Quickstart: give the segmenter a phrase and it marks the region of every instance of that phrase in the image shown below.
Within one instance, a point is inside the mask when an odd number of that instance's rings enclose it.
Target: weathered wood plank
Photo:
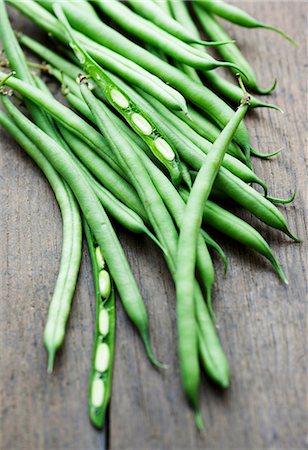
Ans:
[[[118,305],[115,372],[110,414],[109,447],[115,450],[202,449],[305,448],[306,396],[305,346],[307,338],[304,267],[307,253],[304,244],[298,245],[246,215],[270,242],[286,272],[290,283],[289,287],[282,286],[268,263],[256,255],[221,238],[230,260],[228,276],[224,277],[221,264],[216,257],[217,279],[214,295],[215,308],[219,321],[219,332],[231,365],[232,384],[228,392],[221,392],[205,380],[201,391],[205,430],[201,436],[197,433],[192,414],[182,393],[178,368],[174,303],[174,288],[160,252],[145,238],[135,238],[120,230],[121,238],[149,309],[153,348],[157,356],[169,366],[165,371],[157,371],[148,363],[140,340],[125,316],[122,307]],[[42,334],[49,301],[58,268],[61,248],[61,220],[55,201],[47,183],[34,165],[0,129],[1,199],[0,317],[1,323],[0,403],[1,407],[0,448],[4,450],[14,449],[103,449],[103,435],[92,429],[87,418],[86,400],[93,325],[92,283],[88,258],[84,257],[65,344],[58,357],[54,376],[46,377],[46,353],[42,345]],[[274,196],[286,196],[297,186],[297,202],[285,210],[292,229],[304,239],[305,167],[304,163],[306,106],[305,61],[307,50],[305,41],[307,9],[306,3],[295,2],[245,2],[243,7],[257,16],[282,27],[302,44],[297,50],[271,32],[248,30],[228,26],[245,53],[253,63],[262,85],[268,86],[276,75],[280,84],[271,98],[283,107],[285,114],[264,110],[253,113],[247,121],[254,146],[262,152],[285,146],[281,157],[269,162],[256,160],[254,165],[258,174],[267,181]],[[14,13],[15,28],[24,29],[26,22]]]

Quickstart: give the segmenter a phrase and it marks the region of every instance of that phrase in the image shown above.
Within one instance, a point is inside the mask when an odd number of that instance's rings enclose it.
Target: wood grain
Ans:
[[[166,371],[156,371],[147,361],[141,342],[118,302],[115,370],[107,445],[111,450],[204,449],[306,449],[307,397],[307,369],[306,365],[307,337],[307,288],[304,271],[307,255],[305,231],[306,170],[307,70],[307,2],[249,2],[236,2],[265,21],[281,27],[299,41],[301,47],[296,49],[274,33],[260,30],[246,30],[225,24],[255,68],[261,85],[268,86],[276,76],[280,84],[271,99],[285,110],[284,116],[275,111],[259,110],[251,113],[247,121],[253,145],[258,150],[267,151],[283,147],[282,156],[271,161],[255,160],[254,166],[258,175],[267,181],[272,195],[286,197],[297,187],[297,201],[284,210],[292,230],[302,238],[303,244],[294,244],[280,233],[270,229],[248,215],[242,215],[258,228],[269,242],[287,274],[290,283],[288,287],[282,286],[269,264],[261,257],[218,236],[229,257],[229,272],[224,276],[221,262],[215,257],[217,276],[214,295],[214,304],[219,323],[219,334],[231,364],[232,380],[230,389],[223,393],[204,378],[201,393],[205,430],[201,435],[196,430],[193,416],[182,393],[177,359],[174,287],[160,252],[144,237],[135,238],[119,228],[119,234],[148,307],[153,348],[159,359],[168,364]],[[93,325],[93,292],[89,260],[85,253],[63,350],[58,355],[55,373],[51,378],[46,375],[46,356],[41,339],[49,302],[58,268],[61,248],[61,218],[54,198],[47,183],[33,163],[1,128],[0,133],[1,197],[0,300],[0,381],[0,449],[5,450],[70,449],[91,450],[105,448],[104,435],[92,429],[87,418],[86,398]],[[16,28],[33,32],[33,27],[18,14],[12,13]]]

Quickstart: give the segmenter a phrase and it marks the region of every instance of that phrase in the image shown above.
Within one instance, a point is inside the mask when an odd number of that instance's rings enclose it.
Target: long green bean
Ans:
[[[292,43],[292,44],[297,45],[295,41],[282,30],[276,27],[262,23],[241,9],[233,5],[227,3],[222,0],[197,0],[204,8],[212,13],[217,15],[231,22],[243,27],[252,28],[261,28],[270,30],[276,32]]]
[[[215,142],[200,170],[196,178],[186,205],[185,211],[180,230],[177,253],[176,276],[177,315],[184,318],[178,325],[179,331],[179,340],[180,356],[187,351],[187,342],[191,342],[191,346],[197,345],[197,329],[192,326],[195,315],[193,298],[195,289],[194,282],[198,239],[201,226],[202,216],[204,204],[207,200],[220,167],[227,148],[232,139],[236,129],[248,110],[249,101],[249,97],[247,96],[229,123],[224,129]],[[193,385],[192,390],[197,388],[196,380],[192,380]],[[193,347],[189,350],[193,353],[197,350]]]
[[[88,225],[84,220],[84,227],[92,268],[94,285],[95,303],[95,330],[92,361],[90,372],[88,405],[89,411],[89,416],[92,423],[96,428],[102,428],[105,422],[106,411],[109,403],[111,391],[115,340],[115,296],[114,291],[108,270],[105,263],[100,247],[96,245]]]
[[[237,64],[241,67],[242,71],[247,74],[247,81],[246,83],[249,88],[250,89],[260,94],[267,94],[271,92],[275,89],[277,81],[275,79],[273,84],[270,88],[266,89],[260,89],[257,83],[256,76],[252,68],[239,49],[236,44],[232,43],[233,44],[228,44],[228,48],[224,50],[221,46],[218,50],[221,56],[229,61],[237,61]],[[194,4],[193,7],[205,33],[212,38],[215,36],[222,38],[231,38],[224,29],[218,22],[213,15],[205,10],[197,4]],[[236,72],[232,68],[231,69],[235,74]]]
[[[81,222],[78,207],[70,198],[67,185],[61,178],[46,158],[33,143],[14,123],[7,115],[0,111],[0,122],[34,161],[42,171],[48,180],[54,192],[61,211],[63,226],[63,242],[60,268],[51,302],[49,308],[49,312],[44,334],[44,342],[49,354],[48,361],[48,369],[51,373],[53,367],[56,350],[62,345],[65,333],[65,327],[68,317],[72,298],[74,293],[81,257]]]
[[[81,259],[81,222],[78,206],[74,196],[66,182],[58,175],[37,148],[23,135],[17,131],[11,123],[10,130],[22,146],[41,169],[49,181],[58,201],[62,217],[63,231],[63,239],[60,268],[52,298],[50,304],[44,334],[44,341],[48,354],[48,371],[52,372],[56,350],[62,345],[65,335],[65,328],[68,318],[78,275]],[[0,0],[0,37],[7,57],[11,67],[16,73],[18,77],[31,84],[35,84],[26,62],[25,58],[13,31],[6,12],[4,1]],[[57,138],[55,131],[44,111],[26,98],[26,105],[37,125],[52,137]]]

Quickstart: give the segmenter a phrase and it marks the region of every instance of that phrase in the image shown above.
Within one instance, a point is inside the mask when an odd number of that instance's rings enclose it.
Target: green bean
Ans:
[[[92,360],[90,372],[88,401],[89,415],[91,422],[95,427],[100,429],[104,426],[106,413],[110,398],[112,379],[115,341],[115,299],[114,290],[110,278],[100,247],[96,246],[88,224],[84,220],[84,227],[92,268],[94,285],[95,301],[95,330]],[[100,288],[100,276],[104,275],[106,280],[105,285]]]
[[[192,343],[197,343],[197,330],[191,326],[195,315],[193,302],[195,286],[194,287],[195,270],[197,251],[197,246],[201,224],[204,205],[210,193],[227,148],[232,139],[236,129],[248,110],[249,102],[249,97],[245,96],[242,103],[232,119],[222,132],[215,142],[200,170],[196,178],[186,205],[185,211],[180,230],[177,252],[176,275],[175,282],[176,286],[177,310],[178,317],[185,316],[185,320],[179,324],[186,328],[179,329],[179,346],[185,353],[188,337]]]
[[[223,168],[219,170],[224,173],[224,179],[221,178],[221,173],[218,173],[212,193],[220,200],[227,200],[230,198],[252,213],[256,217],[268,225],[281,231],[286,234],[292,239],[298,242],[299,240],[290,230],[285,219],[277,208],[265,197],[248,185],[244,183],[238,178]],[[197,172],[190,171],[192,178],[196,178]]]
[[[52,299],[50,303],[44,334],[44,341],[48,354],[48,371],[52,372],[56,350],[62,345],[65,335],[65,328],[68,318],[79,270],[81,258],[81,220],[77,203],[68,185],[58,175],[46,159],[34,145],[29,141],[25,135],[17,130],[14,124],[10,123],[9,130],[41,169],[47,178],[54,192],[60,208],[63,227],[63,238],[60,268]],[[11,27],[3,0],[0,0],[0,35],[6,55],[10,63],[11,68],[15,70],[18,77],[34,85],[33,79],[28,69],[25,58]],[[28,100],[26,105],[36,123],[48,134],[55,137],[54,128],[43,111],[34,104]]]
[[[261,153],[255,150],[251,147],[251,155],[263,159],[268,159],[273,157],[276,156],[281,153],[281,149],[276,150],[268,153]]]
[[[298,241],[298,238],[293,234],[291,232],[287,224],[285,219],[278,209],[268,200],[250,186],[244,183],[238,178],[223,168],[221,168],[221,172],[225,175],[225,179],[222,180],[221,173],[218,174],[215,183],[215,187],[231,198],[253,214],[256,217],[266,224],[281,231],[287,235],[293,240]]]
[[[144,140],[158,160],[166,167],[170,174],[172,181],[177,185],[180,183],[182,178],[180,161],[175,149],[169,144],[152,119],[146,114],[141,109],[131,98],[110,79],[104,71],[90,56],[80,45],[74,35],[60,4],[55,4],[54,8],[58,17],[64,25],[70,39],[70,45],[83,67],[101,88],[106,96],[109,102],[122,116],[129,124],[134,131]]]
[[[237,63],[248,77],[246,83],[249,88],[250,89],[260,94],[267,94],[271,92],[275,89],[277,81],[275,80],[273,84],[270,88],[262,90],[258,87],[256,77],[254,72],[247,60],[244,57],[236,45],[237,44],[228,44],[227,49],[222,48],[224,47],[217,48],[222,57],[231,62],[236,60]],[[212,38],[217,37],[222,38],[231,38],[224,29],[216,20],[214,16],[206,11],[201,7],[197,4],[194,4],[193,7],[196,14],[200,22],[205,33]],[[236,72],[232,68],[231,69],[235,74]]]
[[[276,27],[269,25],[263,23],[254,18],[246,12],[239,8],[233,5],[226,3],[222,0],[217,1],[215,0],[197,0],[197,2],[210,12],[219,16],[231,22],[243,27],[252,28],[262,28],[270,30],[276,32],[295,45],[298,45],[294,40],[283,31]]]
[[[98,244],[103,250],[112,277],[115,282],[121,298],[125,311],[138,330],[143,340],[147,354],[153,364],[159,365],[152,353],[149,340],[148,321],[146,310],[144,303],[121,246],[115,233],[104,210],[87,181],[83,173],[78,166],[63,149],[59,144],[38,128],[31,122],[6,98],[2,98],[3,103],[16,123],[24,132],[38,147],[63,178],[67,181],[75,196]]]
[[[221,347],[217,334],[214,329],[212,320],[208,312],[204,301],[203,301],[201,293],[197,289],[196,302],[195,301],[196,309],[196,313],[198,328],[197,327],[199,352],[204,369],[210,378],[224,388],[229,387],[230,377],[230,373],[227,359]]]
[[[67,184],[64,182],[46,158],[24,133],[4,113],[0,111],[0,122],[34,161],[42,171],[48,180],[54,192],[61,211],[63,226],[63,242],[60,268],[53,295],[49,308],[48,319],[45,327],[44,338],[44,342],[49,354],[48,361],[48,370],[52,371],[55,353],[58,348],[62,345],[65,333],[65,326],[67,321],[78,274],[81,256],[81,222],[78,207],[72,199],[69,193]]]
[[[153,2],[154,1],[147,0],[147,2],[139,2],[135,0],[129,0],[129,2],[135,11],[140,15],[156,25],[160,28],[165,31],[186,43],[193,43],[201,45],[209,46],[213,46],[222,45],[229,42],[208,42],[197,38],[188,32],[185,27],[175,20],[166,12],[166,14],[162,13],[162,9]],[[103,2],[99,2],[100,8]],[[112,8],[111,15],[114,9]]]
[[[94,38],[96,42],[78,33],[77,36],[91,55],[98,63],[123,77],[129,81],[139,85],[145,75],[143,71],[140,71],[140,66],[159,77],[163,80],[179,90],[187,99],[198,106],[222,128],[232,116],[233,112],[231,108],[209,89],[194,82],[187,76],[180,71],[146,51],[123,36],[111,29],[112,36],[108,39],[105,33],[87,26],[87,22],[83,21],[84,27],[83,32]],[[19,2],[16,0],[8,0],[8,2],[44,29],[49,32],[62,41],[68,42],[59,23],[54,17],[36,3],[31,0],[24,2]],[[244,149],[249,146],[249,136],[245,125],[241,124],[235,136],[235,141]],[[113,51],[105,47],[112,47]],[[99,41],[102,45],[95,43]]]
[[[266,198],[273,203],[282,204],[287,204],[292,203],[295,199],[296,195],[296,191],[294,191],[294,192],[289,198],[285,199],[278,198],[270,196],[267,196]]]

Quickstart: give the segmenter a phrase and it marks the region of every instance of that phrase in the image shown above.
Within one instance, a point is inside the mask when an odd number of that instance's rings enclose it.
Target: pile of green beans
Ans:
[[[175,307],[177,322],[179,363],[183,389],[194,412],[198,429],[203,427],[199,394],[201,370],[222,388],[228,388],[230,381],[229,365],[215,328],[216,319],[212,302],[212,287],[217,281],[212,256],[213,249],[219,254],[227,272],[227,258],[221,246],[210,235],[212,229],[259,253],[269,261],[283,283],[287,283],[287,278],[269,246],[258,230],[230,211],[230,200],[269,226],[281,231],[297,242],[297,237],[291,232],[284,216],[273,203],[286,204],[291,201],[269,195],[266,183],[254,172],[251,157],[270,158],[279,152],[264,154],[252,149],[248,131],[243,121],[250,108],[267,107],[280,110],[278,106],[260,100],[252,94],[269,94],[276,86],[276,82],[267,90],[260,89],[252,67],[219,21],[219,17],[246,28],[258,27],[276,31],[294,43],[292,39],[279,29],[256,20],[245,12],[222,1],[196,0],[190,6],[183,0],[167,0],[163,2],[129,0],[127,5],[117,0],[103,1],[58,2],[51,0],[6,1],[53,37],[51,48],[12,28],[4,0],[0,0],[0,38],[4,53],[0,82],[0,95],[5,111],[0,110],[0,123],[42,170],[55,194],[63,220],[63,243],[59,273],[47,315],[43,341],[48,353],[47,372],[53,371],[57,350],[63,345],[81,260],[83,229],[85,234],[92,267],[95,300],[94,341],[89,381],[88,408],[91,422],[97,429],[105,426],[111,394],[116,324],[116,291],[127,314],[139,333],[150,361],[162,370],[166,367],[154,357],[150,342],[147,309],[113,226],[113,220],[132,233],[147,235],[161,251],[176,287]],[[232,83],[216,73],[215,67],[225,66],[237,75],[238,81]],[[57,83],[63,98],[56,98],[45,82],[52,77]],[[215,45],[225,61],[215,59],[204,49]],[[27,59],[21,46],[34,53],[41,63]],[[14,103],[14,96],[21,100],[29,114],[22,113]],[[263,194],[254,188],[253,183],[262,186]],[[205,35],[199,35],[200,26]],[[109,24],[110,18],[116,29]]]

